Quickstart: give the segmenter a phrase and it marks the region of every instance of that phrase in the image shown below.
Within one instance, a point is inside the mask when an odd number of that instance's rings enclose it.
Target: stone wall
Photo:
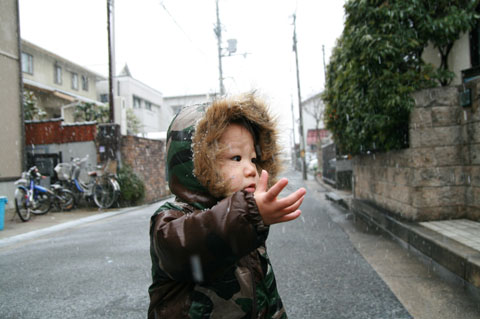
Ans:
[[[480,220],[480,112],[477,108],[478,96],[474,94],[474,106],[462,108],[459,104],[458,88],[448,87],[419,91],[414,94],[415,106],[411,113],[409,128],[410,148],[404,150],[354,157],[354,199],[370,202],[408,220],[420,221],[465,218]]]
[[[130,165],[137,176],[144,181],[146,193],[144,201],[148,203],[162,199],[170,194],[167,186],[165,174],[165,142],[161,140],[155,140],[131,136],[123,136],[121,144],[121,154],[123,164]]]

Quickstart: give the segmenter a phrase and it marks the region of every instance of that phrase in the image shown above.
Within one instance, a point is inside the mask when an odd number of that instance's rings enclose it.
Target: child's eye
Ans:
[[[252,158],[251,161],[252,163],[257,164],[258,163],[257,158]]]
[[[233,161],[237,161],[237,162],[241,161],[241,156],[236,155],[238,156],[234,156],[231,158]]]

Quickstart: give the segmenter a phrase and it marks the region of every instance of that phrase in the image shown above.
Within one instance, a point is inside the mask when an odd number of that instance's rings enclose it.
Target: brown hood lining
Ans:
[[[204,116],[197,124],[193,138],[193,153],[194,173],[200,183],[208,189],[213,196],[220,198],[228,195],[228,185],[222,179],[217,169],[216,159],[220,151],[218,141],[227,127],[232,121],[237,120],[244,119],[253,124],[258,131],[258,143],[261,153],[261,158],[257,165],[259,170],[264,169],[270,174],[269,186],[273,185],[280,170],[279,149],[277,144],[278,136],[276,128],[276,120],[272,118],[265,103],[253,94],[246,94],[238,96],[215,101],[207,108]]]

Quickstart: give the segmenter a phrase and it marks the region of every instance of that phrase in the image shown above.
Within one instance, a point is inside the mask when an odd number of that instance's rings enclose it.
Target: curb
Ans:
[[[351,211],[368,224],[375,226],[383,232],[399,242],[404,247],[409,250],[426,258],[426,262],[433,262],[448,272],[442,275],[450,276],[453,275],[455,279],[459,279],[465,287],[476,299],[480,300],[480,252],[473,249],[418,224],[410,222],[400,221],[389,215],[388,212],[363,201],[352,199]]]
[[[340,196],[339,196],[334,192],[327,192],[325,195],[326,199],[336,203],[341,206],[348,210],[350,209],[349,204],[345,199]]]

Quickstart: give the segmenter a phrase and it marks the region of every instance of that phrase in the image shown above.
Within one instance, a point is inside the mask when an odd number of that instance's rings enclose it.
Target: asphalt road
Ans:
[[[272,226],[267,244],[268,250],[276,276],[279,289],[290,319],[312,318],[412,318],[388,287],[352,244],[348,236],[339,225],[330,218],[329,210],[340,210],[325,199],[325,195],[321,187],[308,187],[308,193],[302,205],[302,215],[296,221]],[[305,185],[299,173],[291,173],[287,175],[290,182],[286,192],[290,192],[301,186]]]
[[[148,305],[147,289],[150,283],[150,267],[148,235],[149,217],[159,204],[155,204],[112,217],[74,227],[1,250],[0,255],[0,318],[145,318]],[[403,279],[395,279],[393,284],[387,277],[381,278],[382,268],[366,254],[374,255],[377,246],[358,235],[358,239],[365,245],[360,249],[357,242],[352,244],[352,237],[342,224],[350,224],[344,217],[340,223],[336,216],[346,216],[344,211],[324,199],[323,189],[316,184],[307,183],[309,191],[302,207],[302,216],[295,221],[272,226],[267,245],[277,279],[277,284],[290,318],[408,318],[412,317],[392,292],[391,286],[404,304],[409,304],[408,298],[402,297],[409,294],[395,288]],[[291,191],[304,184],[299,173],[289,173],[290,184],[287,191]],[[436,296],[446,292],[445,286],[436,286],[442,289],[431,296]],[[432,292],[423,290],[418,293],[426,295]],[[415,319],[429,316],[415,315]],[[416,309],[410,305],[408,309]]]
[[[0,253],[0,318],[145,318],[149,300],[147,290],[151,280],[148,233],[149,218],[155,208],[155,205],[79,226],[35,240]]]

